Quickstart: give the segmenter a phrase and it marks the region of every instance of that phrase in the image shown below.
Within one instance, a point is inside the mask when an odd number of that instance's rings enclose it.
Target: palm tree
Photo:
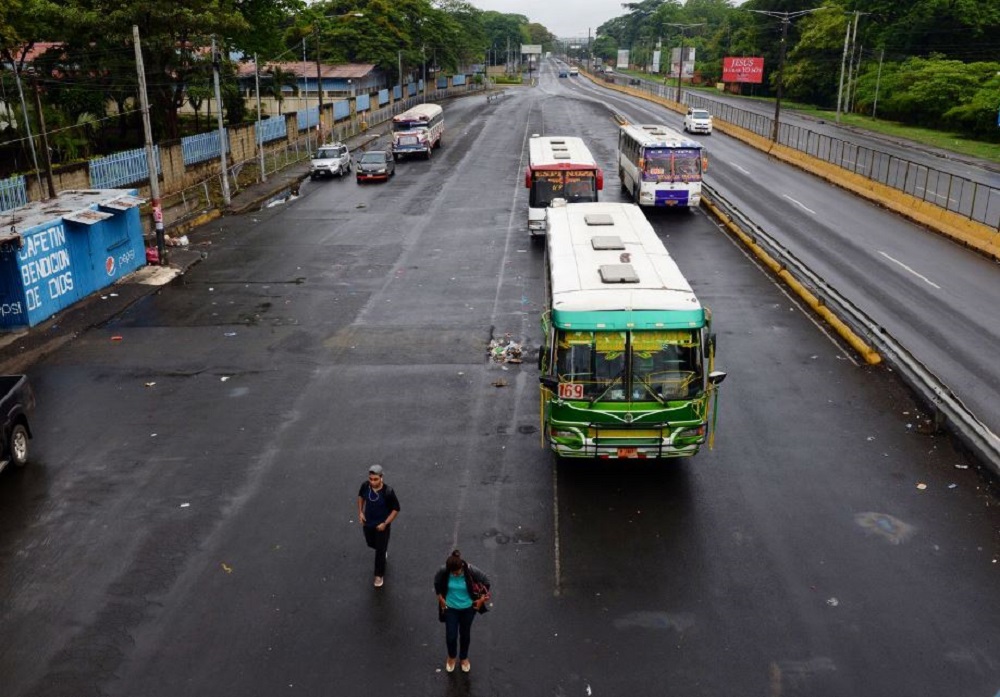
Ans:
[[[280,116],[282,112],[282,104],[284,100],[283,86],[290,86],[294,88],[296,95],[298,92],[298,81],[297,77],[293,72],[282,69],[280,65],[272,65],[267,69],[266,74],[271,78],[268,91],[278,104],[278,115]]]

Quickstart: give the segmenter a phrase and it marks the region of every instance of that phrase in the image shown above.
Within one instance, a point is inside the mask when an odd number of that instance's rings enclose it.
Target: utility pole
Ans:
[[[397,53],[398,69],[398,77],[400,92],[400,98],[404,97],[403,96],[403,77],[402,70],[401,55],[402,51],[398,49]]]
[[[839,123],[841,119],[841,113],[842,97],[844,86],[844,81],[845,69],[848,51],[851,24],[848,19],[846,27],[841,69],[836,111],[836,122]]]
[[[223,119],[223,107],[221,99],[220,80],[219,76],[220,70],[220,56],[216,49],[216,44],[214,36],[212,40],[213,72],[215,96],[218,104],[217,120],[219,135],[221,178],[223,201],[224,205],[228,207],[231,201],[228,177],[228,170],[226,152],[227,139]]]
[[[256,53],[254,54],[255,76],[255,87],[257,110],[257,146],[259,158],[259,181],[266,182],[265,159],[263,137],[260,129],[261,121],[261,104],[259,74],[259,66]]]
[[[847,85],[847,91],[845,97],[845,112],[849,112],[851,108],[851,87],[853,83],[854,69],[854,60],[857,47],[856,40],[859,18],[862,13],[854,11],[854,22],[851,43],[850,57],[848,66]]]
[[[884,56],[884,47],[880,52],[880,56],[876,84],[872,113],[872,117],[876,118],[877,103],[880,83],[880,79]]]
[[[19,94],[31,153],[39,188],[39,195],[42,196],[43,188],[41,176],[41,170],[39,166],[34,142],[34,138],[23,92],[17,60],[13,58],[12,65]]]
[[[666,25],[681,28],[680,41],[679,58],[677,82],[676,93],[676,102],[681,104],[681,90],[683,70],[684,60],[684,48],[683,41],[686,29],[695,27],[704,26],[705,23],[687,24],[670,23]]]
[[[49,198],[56,198],[56,193],[52,173],[52,169],[51,154],[47,138],[46,128],[38,84],[37,75],[32,74],[32,82],[39,122],[40,134],[42,141],[42,146],[46,168],[45,173],[48,189]]]
[[[317,143],[317,148],[323,145],[322,112],[323,105],[322,98],[322,83],[319,30],[318,25],[314,32],[315,36],[316,52],[317,95],[318,108],[317,117],[317,130],[318,134]]]
[[[152,210],[158,255],[159,262],[162,266],[167,264],[165,245],[163,218],[155,153],[153,145],[143,58],[140,43],[139,29],[137,25],[133,25],[133,35],[138,75],[138,89],[143,121],[147,167],[149,176]]]
[[[422,80],[423,84],[422,97],[422,103],[426,103],[427,82],[426,61],[425,45],[422,44],[421,50],[422,52],[422,59],[423,71],[422,69],[423,76]]]
[[[755,10],[749,11],[778,18],[782,20],[782,33],[776,91],[775,113],[771,138],[772,142],[778,142],[780,109],[783,87],[783,69],[786,52],[788,27],[793,19],[823,9],[819,7],[793,12],[786,12]]]

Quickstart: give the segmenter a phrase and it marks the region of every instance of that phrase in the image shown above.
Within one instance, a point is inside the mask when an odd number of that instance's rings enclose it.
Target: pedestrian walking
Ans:
[[[447,656],[445,668],[448,673],[454,672],[456,661],[460,662],[462,672],[468,673],[471,669],[468,653],[471,640],[471,627],[477,613],[484,613],[488,610],[491,582],[485,573],[462,559],[460,551],[455,549],[434,577],[434,588],[438,599],[440,619],[445,623]]]
[[[358,495],[358,516],[367,545],[375,551],[374,574],[374,587],[383,587],[386,568],[386,558],[392,523],[399,514],[400,506],[397,496],[391,487],[383,481],[384,472],[381,465],[375,464],[368,468],[368,480],[361,485]]]

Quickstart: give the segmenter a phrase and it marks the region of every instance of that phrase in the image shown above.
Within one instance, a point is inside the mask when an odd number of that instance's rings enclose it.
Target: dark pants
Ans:
[[[445,613],[446,639],[447,654],[450,659],[456,658],[456,653],[460,660],[467,660],[471,638],[471,627],[477,613],[476,609],[471,607],[466,609],[446,608]]]
[[[374,575],[381,577],[385,575],[387,549],[390,537],[391,526],[386,526],[385,531],[379,531],[374,527],[365,525],[363,530],[367,546],[375,550]]]

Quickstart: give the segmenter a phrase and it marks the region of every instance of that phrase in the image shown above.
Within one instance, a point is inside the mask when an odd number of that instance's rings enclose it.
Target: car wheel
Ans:
[[[11,460],[15,466],[22,467],[27,464],[29,455],[29,437],[26,427],[22,424],[16,424],[13,429],[10,438],[10,452]]]

